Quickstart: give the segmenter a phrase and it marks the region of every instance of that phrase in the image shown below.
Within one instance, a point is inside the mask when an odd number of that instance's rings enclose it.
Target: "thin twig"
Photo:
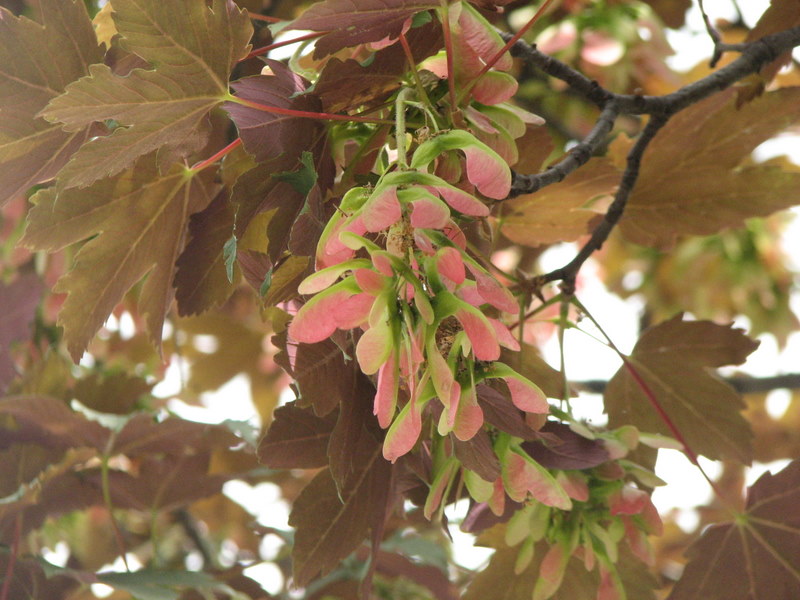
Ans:
[[[597,148],[603,144],[613,127],[618,114],[617,105],[612,101],[604,108],[593,128],[587,136],[570,150],[565,158],[541,173],[530,175],[515,174],[509,195],[509,199],[524,193],[532,193],[548,185],[562,181],[566,176],[586,163],[594,154]]]
[[[649,122],[629,153],[627,159],[627,165],[614,199],[603,219],[593,232],[589,240],[570,263],[541,277],[543,282],[562,281],[565,293],[571,295],[577,274],[584,262],[596,251],[600,249],[622,216],[628,200],[638,178],[642,157],[647,147],[660,129],[667,121],[666,117],[654,116]]]

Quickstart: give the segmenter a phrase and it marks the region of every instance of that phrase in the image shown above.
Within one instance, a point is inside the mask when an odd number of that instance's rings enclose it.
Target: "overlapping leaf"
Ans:
[[[161,175],[152,156],[144,159],[131,170],[110,179],[103,180],[84,190],[73,188],[57,196],[54,189],[43,190],[36,195],[23,242],[31,247],[53,251],[101,233],[86,243],[78,254],[73,269],[57,282],[56,291],[69,293],[58,319],[63,326],[69,350],[75,360],[79,359],[90,340],[127,291],[143,277],[149,275],[138,297],[153,343],[160,344],[163,321],[174,292],[172,285],[177,257],[183,248],[189,215],[206,208],[215,193],[206,173],[197,174],[178,166]]]
[[[115,23],[125,48],[151,64],[153,70],[135,69],[125,77],[116,76],[106,65],[92,65],[89,76],[68,86],[65,94],[51,101],[42,114],[50,121],[63,123],[67,131],[79,130],[94,122],[115,121],[119,125],[110,136],[97,138],[84,145],[60,174],[59,183],[62,188],[88,185],[100,178],[115,174],[128,167],[139,157],[159,149],[159,163],[165,165],[200,148],[206,141],[206,114],[227,97],[229,75],[234,64],[246,54],[252,29],[246,14],[228,0],[215,0],[210,8],[201,0],[181,2],[164,2],[160,0],[117,0],[113,5]]]
[[[310,410],[298,408],[295,403],[290,403],[276,410],[274,420],[265,436],[259,444],[258,455],[261,462],[271,468],[319,468],[327,465],[327,450],[330,436],[336,422],[336,413],[323,417],[318,417]]]
[[[359,545],[371,528],[383,526],[374,516],[379,513],[381,520],[385,514],[391,466],[382,457],[380,444],[372,443],[366,453],[362,453],[359,471],[353,474],[351,487],[340,494],[330,471],[326,469],[317,475],[296,500],[290,518],[290,525],[296,527],[295,544],[293,552],[294,566],[294,577],[296,585],[304,585],[317,575],[326,574]]]
[[[316,42],[314,57],[325,56],[343,48],[371,42],[377,42],[385,38],[396,39],[400,34],[407,20],[416,13],[438,7],[440,3],[433,0],[325,0],[313,6],[292,24],[291,28],[327,32],[325,36]]]
[[[14,282],[7,285],[0,282],[0,306],[4,307],[0,316],[0,394],[5,391],[9,383],[15,376],[14,364],[10,352],[11,344],[27,339],[30,335],[30,329],[43,288],[42,283],[36,275],[31,273],[19,276]]]
[[[643,333],[628,361],[654,394],[658,402],[695,452],[713,459],[735,459],[745,463],[750,463],[752,433],[741,412],[745,405],[733,388],[710,373],[709,369],[726,365],[741,364],[758,345],[739,330],[707,321],[686,322],[677,316]],[[611,428],[631,423],[643,431],[673,435],[630,373],[624,365],[608,384],[605,395],[605,404]]]
[[[564,241],[572,241],[589,232],[591,221],[604,212],[609,198],[619,182],[619,172],[605,159],[594,159],[562,182],[551,185],[533,194],[524,195],[504,203],[504,216],[501,221],[501,232],[513,242],[529,246],[535,246]]]
[[[42,0],[39,4],[40,23],[21,17],[14,17],[0,6],[0,179],[3,183],[0,193],[0,204],[24,192],[32,185],[52,178],[84,141],[86,136],[85,127],[78,127],[68,132],[35,116],[53,99],[60,95],[68,84],[88,73],[88,65],[101,62],[102,55],[83,2],[79,0]]]
[[[800,597],[800,510],[800,461],[796,460],[776,475],[764,473],[748,491],[746,510],[731,523],[715,525],[707,529],[699,540],[692,545],[687,553],[689,561],[682,576],[669,596],[669,600],[765,600]]]
[[[785,171],[776,166],[750,164],[748,159],[753,149],[800,119],[800,87],[778,89],[737,109],[735,105],[735,90],[728,90],[696,104],[673,117],[657,135],[644,154],[640,174],[620,224],[621,231],[629,241],[660,248],[670,248],[680,235],[708,235],[729,227],[740,226],[745,218],[767,215],[800,203],[800,173]]]

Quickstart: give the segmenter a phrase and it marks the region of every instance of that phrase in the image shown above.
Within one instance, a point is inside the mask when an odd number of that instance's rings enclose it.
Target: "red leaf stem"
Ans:
[[[240,60],[240,62],[251,58],[265,54],[271,50],[281,47],[304,41],[317,38],[330,32],[327,31],[323,31],[321,32],[314,32],[295,38],[274,43],[254,50]]]
[[[190,168],[193,171],[197,172],[209,166],[227,154],[240,145],[242,142],[241,138],[238,138],[214,154],[210,157],[195,164]]]
[[[442,23],[446,54],[449,93],[451,101],[451,110],[455,110],[457,106],[457,97],[455,89],[454,68],[454,50],[451,31],[450,32],[449,13],[447,0],[442,0],[443,16],[444,18]]]
[[[696,466],[716,495],[721,501],[726,502],[725,496],[715,483],[708,475],[700,464],[697,453],[692,449],[681,432],[666,412],[653,391],[626,355],[620,351],[600,325],[582,304],[573,296],[572,301],[577,308],[585,314],[598,329],[606,340],[610,348],[620,357],[624,365],[648,400],[651,405],[676,440],[683,446],[684,452],[692,464]]]
[[[382,119],[375,119],[366,117],[318,112],[304,111],[265,105],[247,100],[243,98],[235,96],[231,96],[229,100],[247,107],[266,112],[304,118],[309,118],[321,120],[329,120],[372,123],[377,124],[386,124],[393,125],[394,121]]]
[[[272,23],[277,23],[282,21],[283,19],[276,17],[269,16],[256,13],[249,12],[248,15],[250,19],[264,21]]]

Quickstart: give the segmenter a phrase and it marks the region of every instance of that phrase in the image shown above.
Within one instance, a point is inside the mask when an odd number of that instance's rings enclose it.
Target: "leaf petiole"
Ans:
[[[266,105],[250,101],[243,98],[228,94],[224,101],[232,102],[246,107],[265,112],[303,118],[308,118],[322,120],[328,120],[354,122],[361,122],[377,124],[387,124],[394,125],[394,121],[389,120],[338,114],[297,110]]]

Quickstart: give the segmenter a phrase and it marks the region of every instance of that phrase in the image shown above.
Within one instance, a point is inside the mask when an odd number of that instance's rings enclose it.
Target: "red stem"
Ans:
[[[233,97],[231,101],[253,109],[271,113],[280,114],[303,118],[309,118],[321,120],[347,121],[351,122],[355,121],[378,124],[394,124],[394,121],[347,115],[317,112],[304,111],[265,105],[250,101],[240,97]]]
[[[282,21],[282,19],[275,17],[253,13],[249,12],[248,15],[250,19],[264,21],[272,23],[277,23]]]
[[[296,43],[311,39],[314,39],[326,34],[329,31],[323,31],[321,32],[314,32],[295,38],[274,43],[254,50],[240,60],[240,62],[257,56],[265,54],[271,50]]]
[[[700,464],[698,457],[678,428],[666,412],[653,391],[626,355],[620,351],[600,325],[576,297],[572,297],[573,304],[587,316],[598,329],[606,340],[611,349],[618,355],[638,386],[642,391],[655,411],[677,441],[682,444],[685,454],[698,469],[719,499],[725,502],[725,496],[712,479],[708,475]]]
[[[496,63],[541,17],[549,6],[555,0],[546,0],[529,21],[507,42],[505,46],[494,55],[484,66],[475,78],[477,80],[496,64]]]
[[[200,171],[218,160],[229,153],[237,147],[241,145],[242,142],[241,138],[238,138],[214,154],[210,157],[195,164],[190,169],[193,171]]]
[[[454,58],[453,54],[454,50],[452,38],[452,34],[450,30],[449,13],[446,0],[443,0],[443,14],[447,22],[442,23],[446,52],[447,70],[448,86],[451,103],[451,110],[455,111],[457,106],[457,97],[455,89],[454,70]]]
[[[633,365],[626,356],[618,352],[626,368],[633,378],[636,383],[645,395],[653,408],[670,431],[673,437],[683,446],[684,452],[693,464],[697,467],[709,484],[717,496],[724,501],[725,497],[714,481],[708,476],[702,466],[700,465],[698,456],[690,446],[685,438],[666,412],[647,383],[641,376]]]
[[[9,592],[19,549],[19,544],[21,536],[22,524],[22,514],[18,514],[15,521],[14,534],[2,589],[0,592],[0,600],[9,600]]]

